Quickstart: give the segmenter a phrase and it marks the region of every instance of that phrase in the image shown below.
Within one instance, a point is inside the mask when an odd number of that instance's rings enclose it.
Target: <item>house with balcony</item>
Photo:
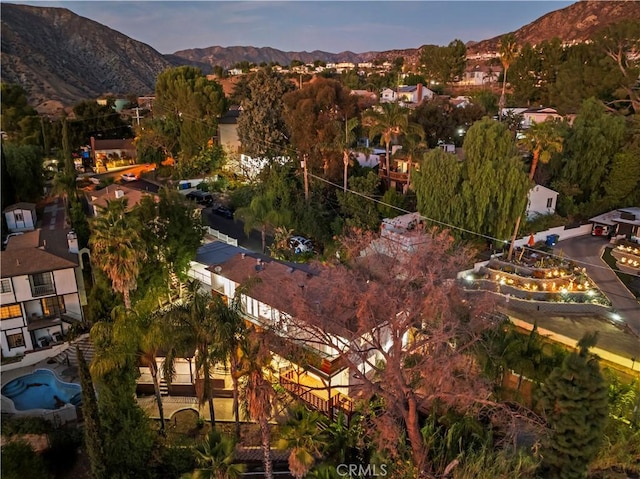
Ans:
[[[310,406],[330,417],[334,417],[342,410],[349,418],[354,410],[350,394],[361,381],[350,370],[344,360],[343,352],[317,340],[320,333],[316,326],[302,323],[292,317],[290,300],[285,295],[277,296],[272,294],[269,285],[280,284],[304,289],[305,293],[322,298],[322,292],[327,286],[328,278],[320,271],[311,270],[307,264],[286,263],[245,249],[219,242],[214,242],[200,246],[195,261],[191,262],[190,276],[200,281],[202,288],[214,294],[220,295],[230,303],[238,293],[242,313],[247,324],[269,331],[277,350],[273,351],[275,368],[282,386],[303,400]],[[337,344],[349,345],[345,338],[354,332],[324,330],[321,334],[331,334]],[[329,307],[337,307],[325,294],[323,301]],[[347,310],[338,314],[354,314]]]
[[[380,101],[383,103],[386,102],[400,102],[406,106],[411,106],[418,105],[424,101],[432,99],[436,95],[433,91],[425,87],[421,84],[416,84],[418,85],[400,86],[395,89],[388,88],[382,89]]]
[[[0,253],[1,270],[0,321],[0,339],[2,355],[6,357],[18,356],[36,350],[47,348],[62,341],[72,324],[83,321],[84,317],[82,306],[86,304],[86,296],[81,268],[79,267],[78,244],[75,232],[68,230],[47,230],[37,229],[19,236],[11,237],[5,250]]]

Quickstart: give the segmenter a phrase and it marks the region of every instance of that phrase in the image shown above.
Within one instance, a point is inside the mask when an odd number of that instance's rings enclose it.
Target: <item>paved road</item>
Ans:
[[[609,244],[607,239],[602,237],[595,237],[590,235],[570,239],[559,242],[554,249],[557,254],[561,250],[567,258],[574,260],[580,265],[586,267],[587,273],[605,295],[609,298],[621,321],[625,322],[635,333],[640,334],[640,304],[609,267],[600,257],[602,249]]]

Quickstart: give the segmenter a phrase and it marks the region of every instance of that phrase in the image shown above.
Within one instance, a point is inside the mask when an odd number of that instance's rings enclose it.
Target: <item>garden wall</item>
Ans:
[[[592,229],[591,223],[571,228],[564,226],[555,227],[541,232],[534,233],[534,238],[536,242],[545,242],[548,235],[558,235],[558,241],[560,241],[571,238],[590,234]],[[515,247],[523,246],[528,244],[530,234],[523,231],[521,232],[526,234],[515,241]]]

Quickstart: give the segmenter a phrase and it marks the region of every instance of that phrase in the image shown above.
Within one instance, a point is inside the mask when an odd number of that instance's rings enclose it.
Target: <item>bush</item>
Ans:
[[[167,447],[162,450],[161,457],[161,466],[160,468],[163,474],[158,477],[165,477],[170,479],[179,478],[182,474],[194,470],[196,466],[196,462],[195,455],[192,448],[188,447]]]
[[[1,450],[2,460],[0,464],[1,476],[4,479],[46,479],[51,477],[41,456],[36,453],[30,445],[23,441],[15,441],[4,445]]]
[[[41,417],[30,417],[26,416],[24,417],[14,417],[2,420],[2,434],[6,436],[10,436],[24,434],[47,434],[52,431],[52,427],[50,423]]]
[[[68,427],[54,430],[49,436],[51,448],[45,452],[43,456],[51,471],[58,473],[71,469],[77,460],[78,453],[78,449],[83,443],[83,435],[80,429],[73,427]]]

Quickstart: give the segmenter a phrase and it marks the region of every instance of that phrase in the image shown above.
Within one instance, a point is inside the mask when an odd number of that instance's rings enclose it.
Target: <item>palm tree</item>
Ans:
[[[350,146],[355,142],[356,138],[355,129],[358,127],[359,123],[357,116],[352,118],[345,119],[344,124],[344,136],[342,133],[342,121],[337,121],[338,127],[338,133],[335,138],[336,146],[342,150],[343,158],[343,165],[344,169],[343,174],[343,191],[347,191],[347,183],[348,167],[352,160],[350,153]]]
[[[239,441],[240,435],[239,392],[239,381],[243,374],[241,366],[242,356],[241,344],[245,334],[245,324],[239,312],[239,301],[234,300],[230,306],[224,305],[220,306],[216,319],[217,344],[224,345],[224,352],[227,352],[233,386],[233,407],[235,422],[235,438]]]
[[[276,208],[273,198],[266,194],[259,194],[253,198],[249,206],[236,209],[235,216],[243,220],[245,234],[249,235],[252,229],[257,226],[260,226],[262,245],[262,253],[266,252],[266,234],[268,226],[287,226],[291,221],[291,216],[290,212]]]
[[[289,458],[289,470],[296,479],[304,478],[313,466],[317,458],[321,457],[322,453],[328,444],[326,434],[321,431],[320,425],[326,425],[325,418],[316,411],[310,411],[301,404],[291,409],[289,418],[280,431],[280,438],[277,444],[278,449],[291,450]]]
[[[390,103],[384,103],[380,105],[380,109],[372,109],[365,112],[363,119],[364,126],[369,126],[369,136],[372,140],[375,136],[381,135],[380,143],[385,145],[386,155],[386,170],[387,180],[390,176],[390,147],[391,141],[405,131],[409,122],[407,109],[402,107],[397,103],[394,102]]]
[[[515,59],[518,53],[518,46],[514,35],[512,33],[505,35],[501,38],[499,47],[500,59],[504,70],[503,75],[503,81],[502,90],[499,102],[499,115],[502,115],[502,111],[505,106],[505,92],[507,77],[507,71]]]
[[[208,402],[212,428],[215,428],[215,413],[213,399],[213,382],[211,376],[215,366],[219,362],[225,360],[228,354],[228,345],[219,341],[219,337],[216,329],[217,319],[226,306],[219,296],[212,297],[199,291],[197,281],[189,285],[186,301],[176,305],[167,313],[169,337],[171,341],[162,366],[165,379],[170,385],[176,373],[175,364],[177,359],[193,356],[196,376],[195,381],[196,393],[200,406]]]
[[[235,451],[235,441],[227,437],[223,436],[216,430],[212,430],[204,440],[195,450],[196,460],[199,467],[190,474],[186,476],[190,479],[233,479],[240,478],[247,468],[244,464],[238,464],[234,463]]]
[[[91,334],[110,337],[110,347],[97,352],[94,360],[91,365],[91,372],[98,377],[103,377],[113,371],[124,367],[131,358],[138,358],[148,368],[152,378],[160,422],[160,433],[164,435],[165,429],[164,411],[160,389],[159,371],[157,361],[157,353],[167,340],[163,317],[138,302],[135,309],[122,311],[119,307],[113,311],[114,323],[100,322],[95,324]]]
[[[275,396],[275,392],[272,385],[264,376],[264,371],[271,369],[271,354],[265,340],[264,334],[251,330],[243,344],[242,368],[246,375],[246,382],[243,389],[244,397],[243,405],[247,416],[258,422],[261,432],[265,478],[272,479],[271,443],[269,426],[268,422],[273,413]]]
[[[529,174],[529,179],[533,181],[539,161],[544,164],[548,163],[554,153],[562,152],[563,146],[563,138],[558,129],[558,124],[552,120],[548,120],[540,123],[534,123],[530,128],[526,130],[525,136],[517,143],[527,151],[532,154],[532,162]],[[521,216],[519,216],[516,221],[507,259],[510,261],[513,255],[514,245],[518,232],[521,220]]]
[[[428,148],[426,143],[424,141],[425,135],[424,128],[420,125],[416,123],[409,123],[402,141],[402,151],[406,153],[406,157],[408,161],[408,178],[406,188],[408,191],[411,181],[411,175],[414,159],[424,154]]]
[[[126,309],[131,309],[130,292],[137,288],[137,277],[139,273],[142,261],[146,259],[146,250],[140,236],[140,226],[133,216],[126,214],[127,202],[126,198],[111,200],[90,225],[92,234],[89,243],[92,249],[92,258],[111,280],[114,291],[122,293]]]

